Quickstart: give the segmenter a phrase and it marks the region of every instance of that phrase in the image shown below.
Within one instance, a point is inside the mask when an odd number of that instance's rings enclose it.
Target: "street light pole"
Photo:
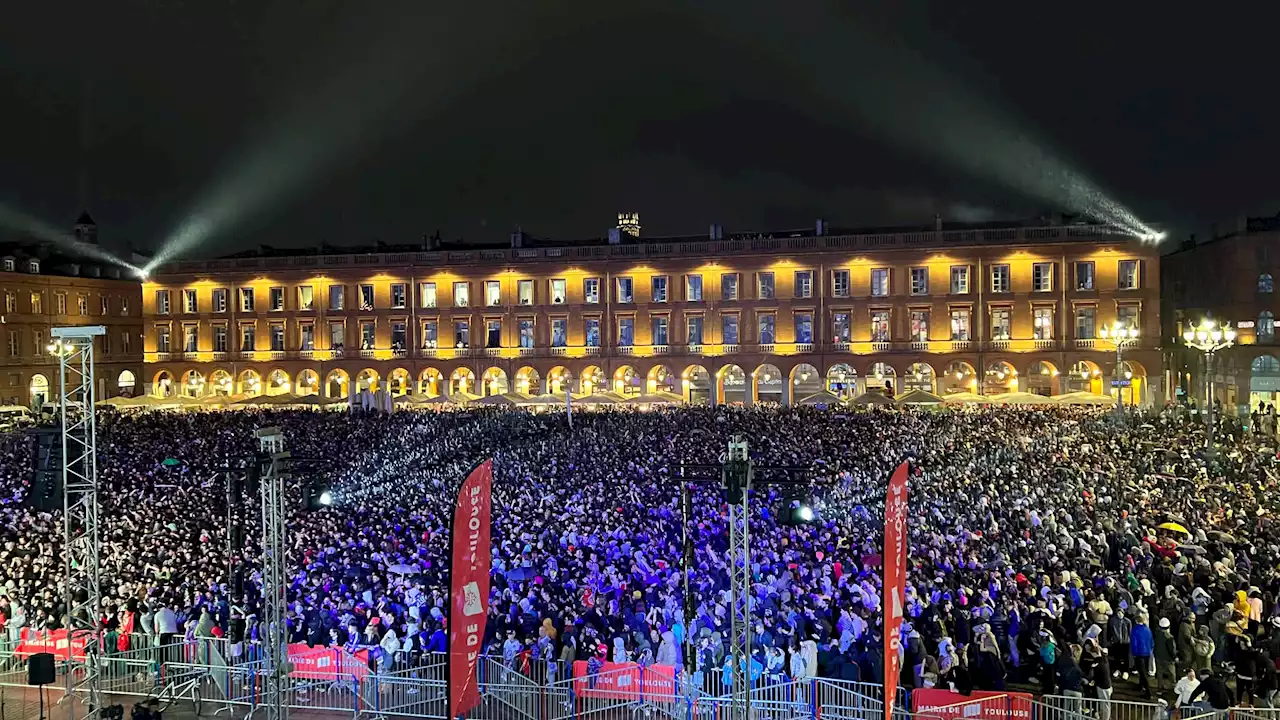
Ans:
[[[1138,342],[1139,338],[1139,332],[1137,328],[1124,325],[1117,321],[1109,327],[1103,326],[1099,331],[1099,337],[1105,341],[1110,341],[1115,345],[1116,357],[1112,383],[1116,394],[1116,408],[1117,418],[1123,415],[1123,393],[1122,388],[1123,376],[1123,352],[1125,348]]]
[[[1212,452],[1214,431],[1214,407],[1212,369],[1213,359],[1216,353],[1233,345],[1236,335],[1232,328],[1218,329],[1214,320],[1202,320],[1198,326],[1190,326],[1183,332],[1183,340],[1188,347],[1199,351],[1203,354],[1206,380],[1206,450]]]

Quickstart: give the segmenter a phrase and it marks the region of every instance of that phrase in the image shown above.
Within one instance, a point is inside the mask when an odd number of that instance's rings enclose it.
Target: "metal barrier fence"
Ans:
[[[1156,703],[1116,700],[1104,700],[1096,698],[1074,697],[1058,695],[1045,695],[1038,702],[1036,720],[1080,720],[1082,715],[1099,720],[1165,720],[1168,713],[1167,706]]]

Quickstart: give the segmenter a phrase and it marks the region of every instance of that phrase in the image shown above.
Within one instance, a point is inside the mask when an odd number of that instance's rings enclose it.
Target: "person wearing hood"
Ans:
[[[1107,634],[1110,644],[1110,652],[1113,676],[1128,680],[1129,676],[1132,623],[1124,611],[1124,606],[1122,602],[1120,611],[1111,614],[1107,623]]]
[[[1056,669],[1059,653],[1055,639],[1050,631],[1042,628],[1039,633],[1039,655],[1041,666],[1041,695],[1053,695],[1057,686],[1056,681]]]
[[[1168,617],[1163,617],[1158,621],[1158,626],[1153,635],[1153,655],[1156,666],[1156,686],[1158,691],[1172,688],[1177,679],[1176,668],[1178,657],[1176,640],[1171,631],[1171,623]]]
[[[1210,636],[1210,629],[1206,626],[1200,626],[1195,637],[1192,641],[1190,662],[1191,668],[1198,672],[1205,672],[1210,671],[1215,653],[1215,645]]]
[[[1148,617],[1145,613],[1139,615],[1136,623],[1131,631],[1130,642],[1130,651],[1138,677],[1139,687],[1144,698],[1151,699],[1151,694],[1148,677],[1149,669],[1154,648],[1154,639],[1153,634],[1148,624]]]
[[[678,650],[675,635],[670,629],[663,627],[661,634],[661,638],[657,654],[655,660],[656,664],[672,667],[679,666]]]

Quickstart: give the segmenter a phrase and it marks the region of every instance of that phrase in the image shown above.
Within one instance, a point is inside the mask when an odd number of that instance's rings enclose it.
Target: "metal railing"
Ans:
[[[1082,716],[1103,720],[1164,720],[1166,713],[1165,706],[1155,703],[1084,697],[1079,698],[1061,695],[1046,695],[1037,702],[1037,720],[1081,720]]]

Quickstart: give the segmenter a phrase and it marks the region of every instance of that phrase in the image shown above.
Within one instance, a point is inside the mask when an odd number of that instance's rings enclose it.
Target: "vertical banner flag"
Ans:
[[[904,461],[893,473],[886,492],[883,562],[883,596],[882,601],[884,637],[884,720],[892,720],[896,689],[899,681],[901,658],[901,629],[905,591],[905,578],[907,558],[907,497],[908,463]]]
[[[492,459],[485,461],[473,470],[463,483],[458,495],[452,534],[452,554],[449,628],[448,703],[449,719],[454,720],[479,705],[477,669],[485,631],[489,600],[491,557],[490,556]]]

